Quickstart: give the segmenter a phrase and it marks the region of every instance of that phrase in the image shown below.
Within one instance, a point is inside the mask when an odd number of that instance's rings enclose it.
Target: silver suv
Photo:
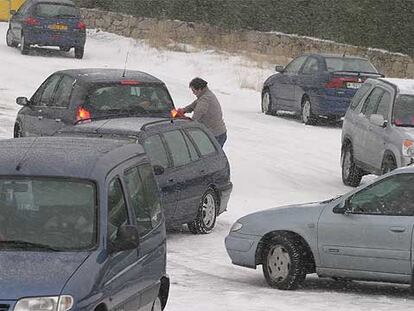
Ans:
[[[372,174],[380,175],[399,167],[408,165],[414,162],[414,80],[402,79],[380,78],[382,79],[367,79],[353,98],[344,119],[342,131],[342,143],[341,156],[342,176],[343,184],[351,186],[358,186],[363,175]]]

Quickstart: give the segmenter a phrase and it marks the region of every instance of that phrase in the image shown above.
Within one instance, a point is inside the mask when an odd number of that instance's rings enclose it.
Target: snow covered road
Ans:
[[[365,311],[406,310],[414,307],[414,301],[409,294],[408,286],[384,284],[353,282],[345,285],[328,279],[319,279],[313,275],[307,278],[302,289],[295,291],[280,291],[268,288],[260,269],[254,270],[233,266],[224,249],[224,239],[232,223],[238,218],[250,212],[280,205],[326,199],[350,190],[341,183],[339,160],[340,148],[340,128],[332,126],[305,126],[296,118],[266,116],[260,112],[260,95],[257,91],[239,87],[243,85],[255,85],[272,73],[271,69],[258,69],[240,57],[206,51],[193,53],[161,51],[149,47],[143,43],[102,32],[89,31],[84,60],[73,59],[73,52],[66,53],[55,50],[35,49],[27,56],[21,55],[19,50],[7,47],[4,39],[0,45],[0,138],[12,137],[13,124],[18,108],[14,101],[17,96],[30,97],[43,80],[54,71],[71,68],[94,67],[123,68],[126,56],[129,51],[127,68],[145,71],[158,77],[167,84],[177,107],[183,106],[194,100],[187,83],[195,76],[203,77],[221,101],[228,130],[228,140],[225,146],[231,165],[234,188],[229,205],[229,211],[218,218],[217,228],[212,234],[195,236],[187,232],[170,232],[168,238],[168,269],[172,282],[170,297],[167,309],[171,311],[194,310],[252,310],[294,310],[313,311],[328,310]],[[0,23],[0,38],[5,38],[7,23]]]

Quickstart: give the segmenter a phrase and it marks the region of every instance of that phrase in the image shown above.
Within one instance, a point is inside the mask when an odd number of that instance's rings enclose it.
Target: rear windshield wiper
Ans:
[[[70,14],[61,14],[54,16],[58,18],[61,17],[66,17],[73,18],[77,18],[78,16]]]
[[[61,251],[48,245],[21,240],[7,240],[5,241],[0,241],[0,249],[4,246],[10,246],[14,248],[19,248],[19,249],[23,248],[38,249],[53,251]]]

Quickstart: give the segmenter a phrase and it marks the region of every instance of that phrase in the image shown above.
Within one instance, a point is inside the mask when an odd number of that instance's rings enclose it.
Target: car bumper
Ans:
[[[25,30],[25,39],[27,44],[35,44],[43,46],[51,46],[74,47],[82,47],[85,45],[86,37],[86,33],[82,31],[65,32],[49,31],[33,29]]]
[[[402,167],[414,164],[414,158],[405,156],[402,156],[401,161],[401,165]]]
[[[354,94],[348,93],[341,94],[337,92],[331,91],[333,92],[328,92],[317,95],[311,96],[312,109],[312,113],[316,115],[340,118],[344,116],[350,104],[351,99]]]
[[[261,237],[241,234],[232,232],[225,238],[225,246],[228,254],[231,259],[233,264],[251,268],[256,269],[256,251]]]
[[[220,194],[220,206],[218,215],[219,214],[220,214],[227,210],[228,201],[229,201],[233,186],[231,182],[230,183],[223,187],[219,188]]]

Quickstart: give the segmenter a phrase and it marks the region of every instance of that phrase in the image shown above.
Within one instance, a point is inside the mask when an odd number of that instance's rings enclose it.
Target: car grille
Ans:
[[[0,311],[8,311],[10,306],[11,305],[5,304],[0,304]]]

